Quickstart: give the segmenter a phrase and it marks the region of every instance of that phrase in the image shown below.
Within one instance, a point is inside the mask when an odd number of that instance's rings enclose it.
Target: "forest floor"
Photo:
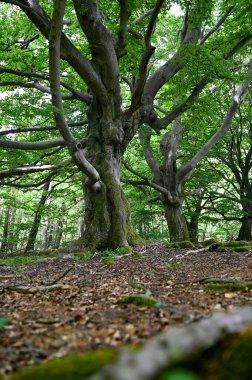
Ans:
[[[121,256],[109,265],[105,264],[104,259],[95,256],[86,262],[69,254],[61,257],[37,260],[33,265],[12,266],[0,265],[0,315],[8,318],[10,322],[0,333],[0,368],[4,374],[55,357],[60,357],[72,352],[81,352],[100,347],[118,347],[129,344],[142,342],[162,331],[166,331],[175,325],[179,326],[204,317],[218,310],[230,310],[238,306],[252,303],[252,290],[247,288],[237,292],[227,291],[207,291],[204,281],[208,278],[235,279],[252,282],[252,252],[235,253],[231,251],[225,252],[200,252],[188,253],[188,249],[172,249],[161,243],[138,244],[135,250],[137,254]],[[160,302],[160,306],[140,307],[133,305],[118,305],[117,301],[123,296],[134,294],[143,294],[147,292]],[[60,287],[44,289],[38,287],[53,282]],[[21,293],[16,286],[26,286],[26,293]],[[64,278],[58,278],[64,273]]]

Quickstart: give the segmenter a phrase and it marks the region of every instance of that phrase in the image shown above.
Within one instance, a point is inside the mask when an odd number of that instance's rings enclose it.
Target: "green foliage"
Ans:
[[[115,350],[111,349],[98,349],[100,350],[70,356],[58,359],[54,359],[45,363],[33,366],[29,368],[13,374],[10,380],[74,380],[81,380],[88,379],[92,375],[101,369],[104,365],[112,363],[116,360],[117,354]]]
[[[137,295],[127,295],[129,296],[125,296],[119,299],[117,302],[118,305],[124,305],[133,304],[140,307],[149,307],[154,306],[157,302],[155,299],[143,296]]]
[[[168,248],[182,248],[180,249],[187,248],[194,248],[195,246],[192,242],[185,240],[186,241],[182,241],[167,243]]]
[[[9,319],[8,319],[4,317],[1,317],[0,315],[0,331],[4,329],[5,326],[9,323]]]

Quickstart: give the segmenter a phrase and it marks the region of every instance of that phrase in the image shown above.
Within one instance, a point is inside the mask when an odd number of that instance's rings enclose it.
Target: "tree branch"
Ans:
[[[14,176],[19,175],[31,174],[31,173],[47,171],[54,171],[59,169],[62,168],[62,165],[43,165],[39,166],[26,166],[9,169],[1,170],[0,173],[0,180],[3,179]]]
[[[206,35],[202,37],[200,41],[200,45],[204,44],[207,39],[218,29],[219,29],[222,24],[224,23],[227,18],[232,12],[235,6],[234,5],[229,7],[223,16],[216,24]]]
[[[49,126],[45,126],[43,127],[32,127],[20,128],[16,128],[4,130],[0,130],[0,136],[4,135],[22,133],[31,132],[50,131],[54,131],[59,129],[57,127]],[[88,123],[86,122],[88,121],[81,121],[77,122],[69,123],[68,126],[69,128],[73,128],[78,126],[82,126]]]
[[[115,49],[113,36],[111,31],[107,30],[103,23],[102,16],[99,10],[96,0],[73,0],[75,11],[81,27],[89,43],[93,62],[105,87],[106,91],[105,99],[100,103],[104,105],[104,100],[108,101],[108,94],[115,91],[116,85],[118,84],[119,74],[118,63]]]
[[[134,112],[138,108],[140,104],[143,91],[146,82],[147,76],[147,69],[149,60],[155,50],[155,47],[151,45],[151,38],[154,31],[157,18],[165,0],[157,0],[148,25],[144,39],[145,43],[145,49],[142,55],[139,67],[139,78],[136,83],[135,89],[133,93],[132,98],[131,106],[129,112]]]
[[[50,79],[48,75],[35,73],[33,72],[27,72],[19,70],[15,70],[6,68],[0,66],[0,74],[6,73],[16,75],[22,77],[41,79],[48,81],[50,81]],[[72,93],[75,98],[80,100],[84,102],[89,105],[91,103],[92,97],[90,94],[80,92],[74,89],[63,81],[61,81],[60,84],[71,93]]]
[[[59,146],[65,146],[66,144],[64,139],[60,138],[56,138],[54,139],[41,141],[31,142],[12,141],[8,140],[0,140],[0,147],[5,148],[11,149],[30,150],[41,150],[48,149]]]
[[[107,102],[107,95],[105,87],[102,83],[101,79],[94,69],[89,61],[72,43],[66,36],[64,33],[61,33],[61,44],[60,57],[68,62],[85,82],[91,90],[97,97],[100,101],[102,105]],[[17,5],[21,8],[32,22],[45,37],[48,41],[51,27],[51,21],[48,15],[36,0],[29,1],[25,0],[21,3],[22,2],[14,2],[11,0],[2,0],[2,2]]]
[[[234,116],[238,108],[241,103],[246,92],[250,82],[246,79],[237,89],[234,95],[233,95],[231,103],[224,120],[220,128],[197,153],[191,160],[180,168],[178,172],[178,178],[180,182],[184,181],[189,178],[192,172],[200,161],[202,160],[213,146],[215,145],[226,132],[231,125]],[[252,74],[252,64],[250,67],[249,74]]]
[[[116,49],[117,57],[119,58],[125,55],[126,53],[125,49],[126,43],[126,36],[128,29],[128,21],[130,16],[128,0],[116,0],[119,2],[120,8],[120,24],[119,28],[118,37],[116,45]]]
[[[184,46],[188,44],[196,44],[200,36],[201,30],[201,22],[199,22],[199,14],[204,13],[204,9],[201,9],[201,3],[202,2],[198,1],[195,7],[189,12],[188,17],[188,25],[190,25],[190,28],[188,27],[183,41],[175,54],[163,65],[153,73],[147,81],[143,93],[144,104],[152,104],[156,94],[162,86],[166,83],[185,65],[186,61],[186,56],[192,54],[189,48],[187,52],[184,47]]]
[[[69,128],[64,116],[60,84],[60,53],[61,33],[63,25],[63,20],[65,8],[66,0],[55,0],[50,33],[49,38],[49,64],[50,80],[52,96],[52,104],[57,110],[54,115],[56,124],[67,145],[71,155],[80,170],[86,174],[92,182],[93,186],[96,182],[96,191],[100,186],[100,178],[98,173],[96,170],[85,158],[81,144],[76,141]]]

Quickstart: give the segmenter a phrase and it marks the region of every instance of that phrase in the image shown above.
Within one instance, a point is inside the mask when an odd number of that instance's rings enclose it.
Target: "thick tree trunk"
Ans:
[[[252,239],[252,218],[250,217],[244,216],[242,220],[242,224],[239,231],[238,238],[237,240],[244,240],[251,241]]]
[[[178,204],[174,205],[172,205],[166,202],[165,204],[164,202],[165,211],[165,215],[168,227],[170,239],[170,241],[180,241],[187,240],[189,239],[189,235],[187,226],[182,210],[182,206]]]
[[[114,164],[107,163],[107,170],[99,170],[102,182],[101,190],[96,194],[87,184],[85,187],[85,229],[83,236],[83,245],[91,250],[100,249],[114,249],[117,247],[128,247],[133,243],[134,237],[129,210],[125,196],[120,186],[119,177],[119,163],[118,161],[116,169]]]

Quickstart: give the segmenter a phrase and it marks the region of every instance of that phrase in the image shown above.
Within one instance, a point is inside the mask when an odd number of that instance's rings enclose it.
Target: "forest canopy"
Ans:
[[[66,244],[76,244],[92,251],[129,247],[141,239],[162,239],[174,242],[189,240],[195,242],[209,238],[224,240],[252,240],[252,146],[251,101],[251,6],[248,1],[208,0],[157,1],[57,0],[0,0],[0,181],[1,185],[0,216],[1,251],[57,248]]]

